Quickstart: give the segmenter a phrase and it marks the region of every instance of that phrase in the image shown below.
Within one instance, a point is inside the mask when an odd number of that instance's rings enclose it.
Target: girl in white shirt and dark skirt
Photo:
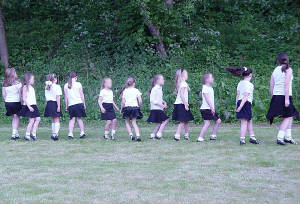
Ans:
[[[216,134],[220,124],[221,124],[221,120],[215,110],[214,95],[214,91],[212,87],[212,85],[214,81],[213,75],[211,73],[207,73],[203,75],[202,80],[202,89],[201,93],[202,97],[202,104],[200,108],[200,110],[202,117],[204,121],[204,125],[196,142],[200,142],[204,141],[204,136],[208,129],[210,125],[211,120],[215,121],[215,124],[213,128],[212,134],[210,138],[210,140],[216,140],[217,138]]]
[[[65,103],[66,111],[69,112],[70,119],[69,124],[69,130],[68,137],[70,139],[74,139],[73,132],[76,119],[80,129],[80,139],[82,139],[86,137],[86,135],[84,129],[84,124],[82,120],[82,117],[86,117],[86,115],[85,108],[86,110],[85,100],[81,83],[77,82],[78,77],[76,72],[73,71],[69,73],[69,77],[68,81],[69,82],[64,85]]]
[[[29,141],[31,137],[31,139],[35,140],[37,139],[36,134],[37,129],[40,121],[41,120],[39,111],[37,106],[36,99],[35,91],[32,85],[34,84],[34,76],[30,73],[26,73],[23,78],[22,89],[22,94],[23,104],[21,109],[18,114],[20,116],[29,118],[29,122],[27,126],[25,135],[24,139]]]
[[[121,111],[123,114],[123,119],[125,119],[126,127],[132,141],[136,141],[140,142],[141,140],[138,124],[137,126],[137,119],[139,119],[143,118],[143,114],[141,113],[140,109],[142,105],[142,100],[141,96],[142,94],[139,90],[135,88],[135,80],[133,77],[129,77],[126,82],[120,93],[121,99],[122,97],[121,106]],[[133,135],[130,124],[130,120],[132,122],[132,126],[134,127],[136,135],[136,137],[134,136]]]
[[[184,139],[189,140],[189,121],[195,120],[189,108],[188,99],[188,93],[190,89],[186,81],[188,78],[188,74],[186,70],[184,69],[179,69],[176,71],[175,82],[175,91],[177,92],[177,96],[174,104],[174,108],[172,116],[172,119],[180,122],[179,124],[176,132],[174,138],[175,142],[180,140],[180,136],[183,126],[185,130]]]
[[[62,117],[62,115],[60,107],[60,96],[62,95],[62,91],[60,85],[57,84],[57,79],[56,74],[52,73],[46,76],[46,80],[45,85],[46,83],[45,92],[45,98],[47,103],[46,106],[44,114],[45,117],[51,117],[52,119],[52,132],[51,139],[55,141],[59,139],[58,134],[60,127],[60,119],[58,118]]]
[[[163,98],[162,86],[164,85],[164,79],[162,75],[158,74],[153,77],[151,81],[150,90],[149,88],[150,104],[151,108],[149,117],[147,121],[153,123],[157,123],[157,125],[154,129],[150,136],[150,139],[161,139],[162,137],[162,132],[167,124],[169,120],[169,118],[165,113],[163,110],[167,108],[167,105]]]
[[[19,121],[20,117],[16,114],[20,111],[21,107],[21,89],[22,85],[19,81],[16,72],[14,68],[8,68],[5,70],[5,74],[2,89],[2,96],[5,102],[6,114],[6,116],[12,116],[12,131],[11,140],[15,140],[20,138],[18,133]]]
[[[249,68],[244,67],[240,68],[231,67],[227,67],[227,70],[233,74],[235,76],[241,77],[244,79],[239,82],[239,83],[237,87],[236,106],[236,117],[241,120],[240,139],[240,145],[244,145],[246,144],[245,139],[246,134],[247,130],[248,130],[250,137],[249,142],[253,144],[259,144],[259,143],[256,138],[253,130],[252,115],[252,109],[253,93],[254,87],[252,83],[250,82],[252,78],[252,70]]]
[[[278,55],[276,62],[277,66],[273,72],[271,77],[270,84],[270,92],[272,97],[269,109],[266,117],[272,125],[274,118],[279,116],[283,118],[279,128],[279,131],[277,137],[277,144],[281,145],[285,145],[286,143],[297,144],[293,139],[291,132],[293,120],[293,117],[296,117],[297,120],[300,120],[299,114],[293,104],[292,91],[293,70],[289,65],[289,58],[284,52]]]
[[[110,139],[114,140],[115,138],[116,129],[117,121],[115,111],[114,109],[119,110],[119,109],[114,102],[114,98],[112,89],[111,91],[112,85],[112,80],[109,78],[103,78],[101,88],[98,100],[98,102],[101,112],[101,120],[106,120],[105,130],[104,135],[104,139],[109,139],[109,135],[108,137],[110,126],[112,126],[111,135]]]

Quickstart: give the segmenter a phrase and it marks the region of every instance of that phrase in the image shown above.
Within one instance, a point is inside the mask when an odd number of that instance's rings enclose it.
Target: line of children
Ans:
[[[11,139],[19,139],[18,129],[20,116],[29,118],[29,122],[26,129],[25,140],[37,140],[36,133],[40,120],[40,114],[36,102],[35,91],[33,87],[34,81],[34,76],[28,72],[24,75],[22,83],[19,82],[15,69],[11,68],[6,69],[2,90],[2,94],[7,112],[6,116],[12,116],[12,134]],[[291,133],[292,121],[294,116],[300,121],[299,115],[293,104],[292,95],[292,83],[293,77],[292,70],[289,66],[289,60],[286,54],[282,53],[278,55],[276,62],[277,66],[272,74],[270,82],[270,90],[272,98],[269,111],[266,117],[272,125],[274,117],[281,116],[283,120],[280,126],[277,138],[277,144],[284,145],[287,143],[296,144],[292,137]],[[253,131],[252,112],[252,106],[254,86],[251,82],[252,76],[252,69],[244,67],[227,67],[227,71],[231,72],[234,75],[242,78],[237,87],[236,106],[236,117],[241,120],[240,137],[240,145],[246,144],[245,139],[247,130],[250,136],[249,142],[255,144],[259,144]],[[141,141],[137,120],[143,118],[141,111],[142,102],[141,93],[135,86],[135,78],[129,77],[120,92],[121,100],[121,109],[128,133],[132,141]],[[68,83],[64,85],[65,104],[66,110],[70,116],[68,138],[73,139],[73,131],[76,119],[80,129],[80,138],[86,138],[82,117],[86,117],[86,108],[82,85],[77,81],[78,77],[76,72],[72,71],[69,75]],[[175,79],[175,90],[177,94],[172,115],[172,119],[179,122],[174,138],[175,141],[179,141],[182,130],[184,128],[184,139],[189,141],[189,121],[195,120],[190,110],[188,100],[189,86],[186,81],[188,80],[188,72],[184,69],[177,69]],[[152,78],[149,91],[150,102],[151,108],[149,117],[147,121],[153,123],[157,124],[150,135],[150,139],[161,139],[163,131],[169,120],[169,118],[164,111],[167,107],[167,103],[163,100],[163,94],[162,87],[164,84],[164,77],[159,73]],[[217,140],[217,131],[221,122],[220,118],[215,110],[214,91],[212,87],[214,80],[212,73],[205,73],[202,79],[202,89],[201,93],[203,101],[200,110],[204,123],[203,127],[196,142],[203,142],[211,120],[215,121],[210,140]],[[104,139],[115,139],[116,128],[117,122],[115,110],[120,110],[115,103],[112,88],[112,80],[109,78],[103,78],[98,100],[99,107],[101,111],[101,119],[106,121],[104,133]],[[45,110],[44,117],[52,117],[52,132],[51,139],[58,140],[58,135],[60,127],[60,118],[62,114],[60,107],[60,97],[62,93],[61,87],[57,83],[57,76],[53,73],[46,76],[45,96],[47,104]],[[135,132],[133,136],[130,120]],[[111,127],[111,136],[109,137],[110,125]]]

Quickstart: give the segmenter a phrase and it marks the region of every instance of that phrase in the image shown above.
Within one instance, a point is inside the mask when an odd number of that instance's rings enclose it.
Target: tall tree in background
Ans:
[[[2,11],[2,7],[0,4],[0,53],[1,61],[5,69],[9,68],[8,67],[8,52],[6,40],[5,31],[4,23],[3,18]]]

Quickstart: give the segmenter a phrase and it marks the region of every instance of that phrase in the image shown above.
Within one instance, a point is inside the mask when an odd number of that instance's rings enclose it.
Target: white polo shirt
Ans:
[[[113,91],[109,89],[102,89],[101,91],[100,89],[100,93],[99,96],[102,97],[102,103],[113,103]]]
[[[180,90],[183,88],[185,88],[184,97],[185,100],[188,105],[188,93],[189,89],[188,91],[189,87],[188,84],[184,81],[182,82],[181,82],[179,87],[178,90],[176,99],[174,104],[183,104],[183,103],[180,96]]]
[[[125,107],[138,107],[138,100],[137,102],[138,97],[142,95],[142,94],[138,89],[131,87],[133,88],[127,88],[123,91],[122,95],[122,98],[126,99],[125,100]]]
[[[83,103],[83,102],[80,96],[80,89],[82,89],[82,86],[80,82],[73,82],[72,85],[71,89],[68,88],[68,83],[65,84],[64,88],[67,92],[68,96],[68,106],[70,106]]]
[[[203,85],[202,88],[202,104],[200,108],[201,109],[211,109],[204,96],[204,94],[208,94],[208,97],[212,106],[213,106],[213,110],[215,108],[214,101],[214,91],[212,87],[211,86]]]
[[[53,84],[50,86],[50,90],[45,89],[45,95],[46,101],[56,101],[56,96],[60,96],[62,95],[62,91],[60,85],[54,84]]]
[[[245,94],[248,93],[249,95],[248,100],[251,104],[253,100],[253,94],[254,86],[250,81],[246,80],[241,80],[243,81],[240,81],[237,87],[237,91],[239,91],[239,96],[238,100],[242,100]]]
[[[150,102],[151,110],[162,110],[164,109],[160,106],[155,104],[158,104],[156,103],[162,104],[163,102],[163,96],[162,87],[158,85],[155,85],[152,89],[150,95]]]
[[[5,89],[6,95],[5,102],[18,102],[22,101],[20,99],[20,95],[19,91],[22,86],[23,85],[19,82],[11,86],[6,87],[2,87]]]

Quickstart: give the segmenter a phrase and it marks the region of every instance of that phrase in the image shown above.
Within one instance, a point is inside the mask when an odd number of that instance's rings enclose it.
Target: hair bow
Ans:
[[[52,82],[51,81],[47,81],[45,82],[46,86],[51,86],[52,84]]]
[[[243,67],[245,72],[249,69],[247,67]]]

